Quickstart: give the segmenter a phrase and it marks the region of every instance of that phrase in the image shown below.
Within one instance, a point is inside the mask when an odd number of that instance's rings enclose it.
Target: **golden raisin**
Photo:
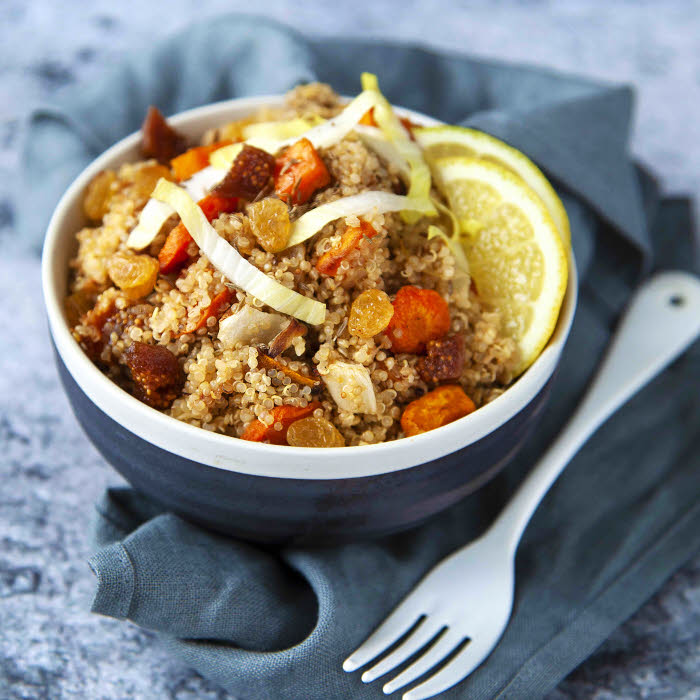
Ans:
[[[342,435],[333,424],[326,419],[322,417],[309,416],[309,417],[298,420],[291,424],[287,432],[287,441],[289,445],[303,447],[345,447],[345,441]]]
[[[135,205],[140,206],[146,202],[151,195],[159,179],[164,178],[171,181],[173,177],[169,168],[163,165],[150,163],[142,166],[134,170],[132,182],[126,190],[127,196],[135,200]]]
[[[394,308],[387,294],[383,291],[376,289],[371,289],[363,292],[356,298],[352,304],[349,315],[348,328],[351,334],[363,338],[369,338],[385,330],[388,326],[394,313]]]
[[[291,224],[287,205],[279,199],[273,197],[269,197],[250,204],[247,208],[246,212],[250,220],[251,230],[263,249],[271,253],[275,253],[285,249],[289,240]]]
[[[96,298],[95,294],[89,293],[84,290],[79,290],[67,297],[64,302],[64,306],[69,326],[73,327],[78,324],[81,318],[93,307]]]
[[[141,299],[149,294],[153,289],[158,276],[159,264],[156,259],[148,255],[135,255],[115,254],[108,262],[108,273],[115,285],[125,292],[128,297],[133,300]]]
[[[114,171],[110,170],[104,170],[97,174],[88,185],[83,203],[83,209],[86,216],[93,221],[101,221],[104,216],[109,210],[109,205],[112,195],[112,185],[116,180],[116,175]]]

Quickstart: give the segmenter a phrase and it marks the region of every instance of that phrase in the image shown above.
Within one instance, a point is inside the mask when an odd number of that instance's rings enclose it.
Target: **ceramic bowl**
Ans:
[[[141,403],[107,378],[86,356],[71,334],[62,308],[70,272],[68,264],[76,249],[75,233],[85,224],[81,204],[86,186],[99,171],[139,158],[139,133],[128,136],[100,156],[75,179],[58,204],[47,229],[42,262],[42,285],[58,370],[75,415],[92,442],[104,456],[133,486],[172,511],[214,530],[258,541],[345,540],[385,534],[407,528],[451,505],[485,483],[516,455],[533,429],[546,402],[550,380],[556,368],[573,319],[577,290],[576,270],[571,258],[569,283],[557,327],[547,347],[531,367],[499,397],[473,413],[446,426],[427,433],[377,445],[327,449],[298,448],[247,442],[187,425]],[[169,119],[176,128],[195,140],[208,128],[251,114],[261,107],[281,104],[281,97],[258,97],[232,100],[190,110]],[[401,115],[428,126],[440,122],[412,111],[398,109]]]

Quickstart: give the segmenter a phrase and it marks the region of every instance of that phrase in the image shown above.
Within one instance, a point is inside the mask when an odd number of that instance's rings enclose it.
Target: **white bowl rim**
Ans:
[[[529,404],[545,385],[554,372],[573,321],[577,297],[577,275],[573,255],[569,255],[569,277],[566,295],[555,331],[542,353],[526,372],[500,396],[471,414],[438,429],[415,436],[373,445],[338,448],[305,448],[252,443],[202,429],[177,420],[140,402],[106,377],[90,360],[73,337],[65,319],[57,278],[56,252],[76,231],[64,230],[63,222],[73,207],[79,205],[86,185],[99,171],[124,161],[126,153],[138,144],[140,135],[136,132],[121,140],[98,157],[77,176],[59,201],[48,225],[42,256],[42,286],[50,329],[59,356],[76,383],[95,405],[132,433],[162,449],[208,466],[249,475],[281,478],[330,480],[366,477],[407,469],[445,456],[482,439],[512,418]],[[264,107],[280,104],[282,97],[274,95],[232,99],[188,110],[169,118],[170,123],[193,134]],[[398,106],[396,111],[418,123],[437,126],[443,122]]]

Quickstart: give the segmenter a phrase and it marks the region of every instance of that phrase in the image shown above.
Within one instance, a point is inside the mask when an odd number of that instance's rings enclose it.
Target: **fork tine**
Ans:
[[[421,656],[411,665],[392,680],[384,685],[383,690],[384,694],[389,694],[402,687],[410,683],[425,673],[438,664],[463,641],[464,637],[458,633],[451,630],[447,629],[443,635]]]
[[[409,610],[405,604],[410,598],[406,598],[362,644],[343,662],[343,669],[347,672],[351,672],[365,665],[394,643],[414,625],[422,613],[417,609]]]
[[[428,618],[425,618],[403,643],[386,657],[362,675],[362,681],[366,683],[370,682],[387,673],[405,661],[415,653],[421,649],[436,636],[442,627],[439,623],[434,622]]]
[[[494,645],[481,644],[470,641],[465,648],[457,654],[437,673],[419,685],[404,694],[402,700],[424,700],[444,691],[457,684],[473,672],[482,662],[491,651]]]

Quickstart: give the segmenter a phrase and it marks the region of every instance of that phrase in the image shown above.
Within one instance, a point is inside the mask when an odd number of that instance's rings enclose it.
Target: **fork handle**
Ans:
[[[513,554],[532,515],[551,486],[575,454],[601,424],[688,346],[700,333],[700,282],[697,277],[683,272],[666,272],[655,276],[640,286],[630,303],[619,325],[600,368],[573,416],[530,473],[485,536],[498,538]]]

